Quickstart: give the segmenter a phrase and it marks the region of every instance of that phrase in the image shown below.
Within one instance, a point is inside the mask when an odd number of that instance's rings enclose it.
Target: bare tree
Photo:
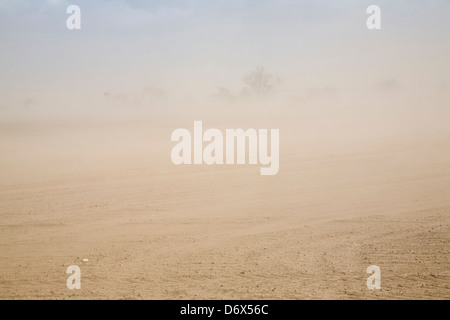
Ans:
[[[267,73],[263,67],[258,67],[252,71],[248,74],[244,76],[244,82],[247,87],[248,91],[258,96],[262,96],[267,94],[277,87],[281,82],[279,78],[271,74]]]

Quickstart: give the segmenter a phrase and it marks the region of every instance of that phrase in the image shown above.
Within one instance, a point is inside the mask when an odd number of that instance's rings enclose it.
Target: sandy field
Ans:
[[[280,128],[280,172],[274,176],[260,176],[259,165],[174,166],[170,159],[170,133],[179,126],[192,130],[193,116],[164,121],[144,117],[134,119],[98,120],[88,119],[59,120],[1,121],[0,130],[0,299],[450,299],[450,130],[418,131],[395,135],[344,135],[337,137],[333,132],[319,137],[309,134],[318,126],[278,120],[251,122],[203,120],[205,126],[221,128],[230,127]],[[69,290],[66,286],[68,265],[78,265],[81,269],[81,290]],[[381,290],[368,290],[366,268],[374,264],[381,268]]]

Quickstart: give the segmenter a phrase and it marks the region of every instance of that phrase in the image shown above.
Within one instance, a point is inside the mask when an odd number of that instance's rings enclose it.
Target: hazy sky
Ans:
[[[283,79],[282,89],[291,92],[318,87],[329,87],[346,90],[363,90],[373,88],[377,83],[391,79],[412,91],[450,87],[450,0],[429,0],[363,1],[359,0],[327,1],[264,0],[244,1],[231,0],[213,1],[202,0],[152,1],[87,0],[83,1],[45,0],[0,0],[0,111],[45,104],[68,106],[72,104],[94,105],[103,99],[105,92],[116,94],[137,94],[147,87],[161,89],[169,94],[199,98],[213,94],[221,86],[237,92],[242,85],[242,76],[257,66],[263,66]],[[368,30],[366,26],[366,7],[374,3],[381,7],[381,30]],[[71,3],[81,7],[81,30],[67,30],[66,25],[66,9]]]

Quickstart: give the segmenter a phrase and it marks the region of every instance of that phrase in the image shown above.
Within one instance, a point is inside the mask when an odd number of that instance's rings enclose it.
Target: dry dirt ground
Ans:
[[[0,129],[0,299],[450,299],[450,134],[443,132],[341,142],[323,139],[321,143],[313,143],[295,133],[294,125],[280,129],[281,144],[280,171],[276,176],[259,176],[259,166],[174,166],[170,160],[170,132],[180,125],[192,130],[192,120],[165,125],[143,119],[132,121],[41,121],[3,122]],[[67,267],[74,264],[81,267],[81,290],[70,290],[66,287]],[[370,264],[381,267],[381,290],[368,290],[366,269]]]

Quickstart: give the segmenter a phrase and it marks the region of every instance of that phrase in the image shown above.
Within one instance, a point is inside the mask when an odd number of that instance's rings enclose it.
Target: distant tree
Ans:
[[[218,91],[215,95],[215,97],[221,101],[229,103],[230,102],[234,102],[236,99],[234,95],[228,89],[223,87],[219,87],[218,90]]]
[[[162,107],[166,105],[167,103],[167,96],[165,91],[159,88],[155,87],[147,87],[143,89],[141,99],[146,102],[144,103],[152,107]]]
[[[259,96],[263,96],[269,93],[278,86],[281,82],[279,78],[271,74],[267,73],[263,67],[258,67],[252,71],[248,74],[244,76],[244,82],[246,86],[246,90],[255,95]]]
[[[399,93],[401,90],[401,86],[399,82],[395,79],[389,79],[379,82],[375,85],[375,89],[378,93],[387,95],[391,95]]]

